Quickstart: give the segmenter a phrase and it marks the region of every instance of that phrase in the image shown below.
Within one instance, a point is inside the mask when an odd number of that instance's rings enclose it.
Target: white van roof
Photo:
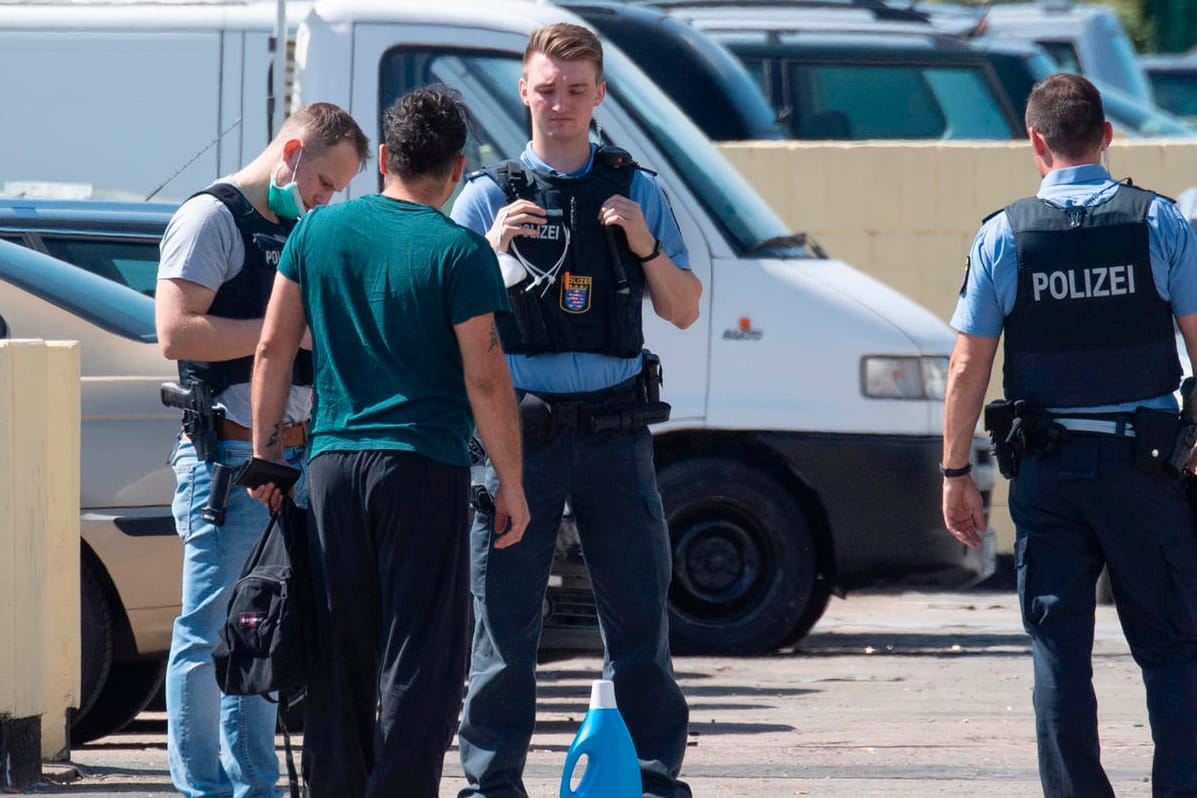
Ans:
[[[46,2],[42,1],[11,3],[7,0],[0,0],[0,28],[7,30],[71,30],[94,31],[98,29],[141,30],[252,30],[273,31],[277,13],[277,4],[271,0],[251,0],[247,2],[208,2],[192,0],[86,0],[82,2]],[[286,0],[287,26],[294,30],[312,8],[310,0]]]
[[[409,24],[424,21],[439,24],[453,24],[458,22],[466,26],[526,34],[537,28],[554,22],[567,21],[583,24],[576,16],[558,6],[545,2],[531,2],[524,0],[498,0],[481,3],[476,0],[439,0],[432,2],[425,0],[317,0],[314,13],[327,23],[354,22],[361,23],[402,21]]]

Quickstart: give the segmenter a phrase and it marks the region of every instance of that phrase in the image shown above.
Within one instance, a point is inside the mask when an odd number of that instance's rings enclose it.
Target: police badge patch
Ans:
[[[588,276],[578,276],[565,272],[561,285],[560,306],[566,312],[576,314],[586,313],[590,308],[592,278]]]

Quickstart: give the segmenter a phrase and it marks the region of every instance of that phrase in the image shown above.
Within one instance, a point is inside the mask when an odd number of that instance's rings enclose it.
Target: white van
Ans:
[[[272,59],[270,42],[277,17],[274,3],[50,3],[0,4],[0,104],[5,120],[0,127],[0,194],[54,194],[66,198],[182,200],[216,178],[234,171],[264,148],[270,137],[266,104]],[[309,2],[287,2],[288,22],[293,28],[310,8]]]
[[[993,569],[993,547],[969,551],[942,530],[939,475],[944,381],[954,334],[926,309],[843,263],[828,259],[811,242],[789,231],[677,107],[615,47],[606,52],[607,98],[595,113],[602,139],[625,148],[659,177],[690,250],[693,268],[705,287],[699,322],[682,332],[646,313],[646,338],[665,366],[664,398],[673,405],[673,418],[656,430],[657,467],[673,542],[672,634],[677,649],[744,653],[767,650],[803,635],[818,618],[832,589],[896,577],[960,584],[983,578]],[[329,101],[347,107],[375,140],[385,106],[408,90],[437,80],[459,89],[478,119],[470,157],[474,165],[518,155],[527,140],[526,110],[516,96],[521,58],[530,30],[556,20],[578,21],[567,11],[539,3],[320,1],[299,28],[295,54],[296,102]],[[351,198],[380,190],[378,171],[367,168],[346,189]]]

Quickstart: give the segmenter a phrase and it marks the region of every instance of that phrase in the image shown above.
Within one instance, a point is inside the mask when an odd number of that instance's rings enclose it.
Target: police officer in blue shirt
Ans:
[[[666,603],[671,571],[669,538],[655,478],[646,389],[641,322],[645,292],[657,314],[683,330],[697,319],[701,284],[689,269],[686,250],[671,212],[656,182],[621,150],[592,147],[588,137],[593,110],[604,98],[601,45],[592,32],[578,25],[556,24],[534,32],[526,49],[519,91],[531,117],[532,139],[519,160],[498,165],[471,179],[453,207],[453,220],[486,235],[500,257],[514,311],[498,327],[520,402],[523,433],[525,490],[532,519],[519,546],[495,549],[485,515],[479,515],[472,532],[472,574],[476,619],[469,688],[460,729],[461,760],[468,785],[460,797],[527,798],[521,776],[535,720],[535,672],[543,606],[557,533],[567,497],[574,511],[593,587],[606,652],[604,676],[613,680],[618,704],[637,749],[645,796],[689,798],[690,788],[678,779],[686,744],[688,708],[673,675],[668,642]],[[498,484],[488,463],[487,485]]]
[[[1154,747],[1153,796],[1197,796],[1197,534],[1181,480],[1161,466],[1177,437],[1179,421],[1174,393],[1181,376],[1172,320],[1180,326],[1191,361],[1197,362],[1197,239],[1170,199],[1114,181],[1099,162],[1113,135],[1096,88],[1080,76],[1058,74],[1037,85],[1028,99],[1026,121],[1035,160],[1043,179],[1036,197],[1018,201],[986,220],[975,239],[953,324],[958,331],[947,384],[943,461],[943,510],[946,528],[960,541],[976,547],[983,521],[981,497],[969,474],[969,451],[999,340],[1004,330],[1006,400],[1020,400],[1010,441],[1025,449],[1010,486],[1010,509],[1016,528],[1015,556],[1023,623],[1031,638],[1040,775],[1045,797],[1103,798],[1115,795],[1100,763],[1096,703],[1091,670],[1096,580],[1107,565],[1122,627],[1144,678]],[[1193,463],[1190,451],[1178,442],[1180,463]]]

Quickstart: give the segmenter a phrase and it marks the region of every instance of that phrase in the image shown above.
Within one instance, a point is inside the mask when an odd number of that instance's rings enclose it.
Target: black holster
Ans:
[[[581,429],[593,432],[634,432],[650,424],[662,422],[670,418],[671,406],[660,400],[660,390],[663,380],[659,357],[646,350],[642,353],[643,365],[632,386],[592,398],[574,400],[567,397],[521,392],[518,406],[523,440],[526,446],[540,446],[549,443],[565,428]]]
[[[1041,459],[1053,453],[1067,437],[1067,431],[1052,420],[1050,414],[1033,407],[1023,400],[996,400],[985,407],[984,426],[990,435],[992,453],[1002,476],[1011,479],[1017,476],[1021,460],[1025,457]]]

